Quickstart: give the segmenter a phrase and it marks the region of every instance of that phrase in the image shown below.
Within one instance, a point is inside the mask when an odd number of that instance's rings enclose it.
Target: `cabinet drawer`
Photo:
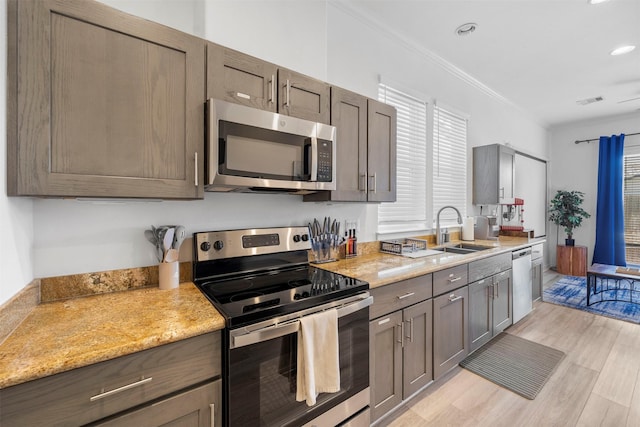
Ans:
[[[511,269],[512,261],[512,255],[510,252],[471,262],[469,264],[469,281],[473,282],[506,270]]]
[[[184,392],[124,414],[91,425],[97,427],[120,427],[159,426],[182,425],[205,427],[221,427],[222,423],[221,408],[221,380],[217,380]]]
[[[433,273],[433,295],[436,296],[450,291],[465,285],[468,283],[468,269],[466,264],[443,270]]]
[[[173,343],[33,381],[0,390],[0,425],[42,426],[79,425],[94,421],[220,375],[221,371],[220,331]]]
[[[370,319],[374,319],[397,310],[404,308],[432,297],[432,274],[429,274],[369,290],[374,299],[374,303],[370,308]]]
[[[531,249],[532,260],[538,259],[543,257],[544,253],[544,244],[540,243],[532,246]]]

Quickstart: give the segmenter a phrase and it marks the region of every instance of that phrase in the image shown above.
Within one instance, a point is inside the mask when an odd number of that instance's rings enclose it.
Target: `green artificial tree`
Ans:
[[[580,207],[584,199],[584,193],[579,191],[568,191],[558,190],[554,198],[550,201],[549,212],[549,220],[559,226],[562,226],[567,235],[566,246],[574,246],[573,230],[582,225],[582,220],[590,217],[590,214]]]

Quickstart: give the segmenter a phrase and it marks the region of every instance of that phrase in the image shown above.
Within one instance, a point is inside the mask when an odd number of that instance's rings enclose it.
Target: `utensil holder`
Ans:
[[[332,262],[337,260],[339,256],[339,252],[337,247],[332,246],[326,247],[322,247],[322,245],[312,245],[312,262],[317,263],[323,263]]]
[[[160,263],[159,266],[159,288],[162,290],[166,290],[178,288],[179,284],[179,262],[175,261],[176,262]]]

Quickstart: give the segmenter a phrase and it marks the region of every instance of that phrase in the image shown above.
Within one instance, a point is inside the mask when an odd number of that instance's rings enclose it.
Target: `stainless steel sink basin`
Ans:
[[[462,254],[468,254],[489,249],[493,249],[493,247],[466,243],[459,243],[459,244],[437,248],[432,248],[435,250],[451,253]]]

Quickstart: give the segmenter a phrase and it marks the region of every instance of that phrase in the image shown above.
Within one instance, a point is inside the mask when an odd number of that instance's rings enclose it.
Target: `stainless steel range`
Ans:
[[[317,268],[309,264],[307,253],[311,246],[307,227],[277,228],[202,232],[194,234],[194,282],[226,319],[223,344],[224,424],[232,426],[369,425],[369,306],[372,302],[367,283]],[[300,318],[331,308],[337,308],[340,373],[340,391],[336,393],[321,393],[313,407],[296,401],[297,339]]]

